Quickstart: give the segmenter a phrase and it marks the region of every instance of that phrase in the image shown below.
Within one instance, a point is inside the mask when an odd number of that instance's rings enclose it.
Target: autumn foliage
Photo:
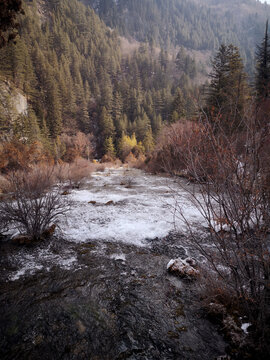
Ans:
[[[25,144],[20,141],[13,139],[13,140],[0,144],[0,172],[5,173],[10,171],[28,169],[31,165],[46,161],[52,160],[52,156],[44,150],[43,145],[39,142],[35,142],[31,144]]]

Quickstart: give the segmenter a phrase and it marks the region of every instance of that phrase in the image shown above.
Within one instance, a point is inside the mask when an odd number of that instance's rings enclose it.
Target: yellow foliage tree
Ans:
[[[137,146],[137,140],[134,132],[131,137],[123,133],[122,132],[122,136],[118,144],[118,155],[121,160],[124,161],[125,159],[132,150],[133,149]]]

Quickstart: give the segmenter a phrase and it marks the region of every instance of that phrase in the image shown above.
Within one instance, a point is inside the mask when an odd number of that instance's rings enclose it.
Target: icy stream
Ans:
[[[189,221],[194,222],[201,221],[201,215],[188,199],[188,195],[170,178],[146,174],[140,170],[119,168],[120,169],[108,169],[102,173],[95,173],[82,190],[73,191],[71,195],[74,202],[71,211],[66,219],[61,219],[60,225],[67,240],[81,242],[97,239],[113,241],[119,241],[140,246],[147,246],[147,240],[166,236],[172,230],[183,230],[184,225],[174,210],[176,202],[180,202]]]
[[[176,230],[180,232],[185,232],[185,226],[175,209],[177,204],[181,206],[187,219],[192,223],[202,223],[201,215],[189,199],[188,195],[174,179],[164,176],[151,175],[136,169],[119,168],[115,169],[107,169],[103,172],[93,173],[90,179],[85,182],[83,187],[77,190],[73,190],[68,196],[72,203],[71,207],[67,215],[60,218],[58,223],[61,230],[56,236],[64,239],[72,244],[82,244],[91,241],[106,241],[123,243],[143,247],[151,246],[151,241],[155,238],[159,242],[171,232]],[[49,271],[54,265],[63,269],[74,269],[77,265],[77,254],[70,248],[66,248],[59,254],[55,254],[52,244],[44,245],[35,252],[23,248],[8,257],[13,266],[12,270],[4,273],[5,278],[11,280],[17,280],[21,277],[29,276],[41,270]]]

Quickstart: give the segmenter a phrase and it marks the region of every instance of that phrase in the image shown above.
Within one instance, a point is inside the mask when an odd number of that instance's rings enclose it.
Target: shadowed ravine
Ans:
[[[68,241],[56,237],[47,242],[26,248],[13,245],[6,241],[1,241],[1,285],[0,328],[0,359],[91,359],[110,360],[123,359],[203,359],[213,359],[225,353],[225,344],[216,327],[208,321],[201,304],[197,282],[186,282],[167,273],[166,266],[171,257],[185,257],[187,249],[180,245],[184,237],[171,234],[165,237],[147,241],[146,247],[105,239],[77,242]],[[40,259],[37,267],[34,272],[26,272],[20,276],[11,276],[16,271],[22,259]]]

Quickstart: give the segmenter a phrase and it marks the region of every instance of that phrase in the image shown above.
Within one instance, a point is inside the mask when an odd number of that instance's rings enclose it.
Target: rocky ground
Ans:
[[[5,274],[12,270],[13,263],[8,262],[11,253],[18,253],[18,246],[1,243],[1,262],[0,351],[0,359],[98,359],[102,360],[131,359],[159,360],[164,359],[213,359],[225,353],[225,343],[213,324],[208,321],[200,303],[196,282],[187,282],[169,274],[165,267],[173,254],[183,258],[187,255],[174,236],[170,235],[166,238],[153,241],[152,245],[146,248],[120,243],[93,241],[75,245],[60,239],[53,239],[48,243],[39,244],[34,247],[19,250],[33,256],[41,250],[49,249],[57,255],[67,251],[77,256],[77,262],[70,268],[55,265],[48,272],[44,267],[30,276],[23,276],[16,280],[10,281],[4,280]]]

